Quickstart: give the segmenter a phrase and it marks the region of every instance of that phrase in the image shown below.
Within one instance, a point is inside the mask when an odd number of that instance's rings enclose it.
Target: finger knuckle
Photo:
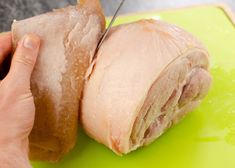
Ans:
[[[8,82],[1,86],[0,101],[1,99],[2,98],[10,100],[14,100],[17,99],[22,100],[27,99],[31,97],[32,97],[32,93],[30,89],[30,87],[26,87],[21,85],[16,82],[12,83],[11,81],[9,82]]]
[[[26,92],[19,95],[19,100],[26,100],[32,98],[33,96],[30,90],[26,91]]]
[[[33,58],[28,55],[24,54],[19,54],[15,59],[16,62],[22,64],[26,65],[27,66],[32,66],[34,64],[34,60],[32,59]]]

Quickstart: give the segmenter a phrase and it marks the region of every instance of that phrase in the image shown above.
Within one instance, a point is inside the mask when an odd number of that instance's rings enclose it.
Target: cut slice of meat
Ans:
[[[82,103],[81,121],[84,128],[88,134],[99,142],[104,144],[118,154],[127,153],[139,147],[150,143],[164,133],[171,125],[176,123],[197,106],[202,98],[206,95],[209,89],[211,81],[211,77],[208,71],[209,60],[207,51],[199,41],[190,34],[180,28],[161,21],[149,20],[143,20],[124,25],[113,28],[104,42],[98,53],[96,63],[91,74],[89,79],[85,85]]]
[[[13,38],[14,46],[26,33],[34,33],[40,36],[42,40],[42,44],[37,62],[31,80],[31,88],[35,100],[36,110],[36,115],[34,127],[29,137],[30,149],[30,158],[34,160],[39,160],[56,161],[73,148],[75,144],[77,131],[79,104],[84,83],[85,73],[93,58],[96,47],[102,33],[105,28],[105,20],[98,0],[82,0],[80,4],[76,6],[71,6],[48,13],[33,17],[25,20],[14,22],[12,26]]]

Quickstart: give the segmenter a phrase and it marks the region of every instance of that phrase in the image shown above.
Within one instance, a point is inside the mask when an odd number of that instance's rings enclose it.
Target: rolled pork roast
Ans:
[[[149,144],[164,133],[166,130],[179,121],[189,112],[199,105],[200,101],[207,93],[209,89],[211,81],[211,77],[208,71],[209,57],[207,50],[204,47],[195,37],[178,27],[161,21],[151,20],[142,20],[113,28],[99,50],[97,56],[88,73],[89,78],[86,82],[83,93],[81,120],[83,126],[86,132],[97,141],[104,144],[118,154],[125,154],[141,146]]]
[[[12,26],[13,40],[15,47],[20,39],[27,33],[34,33],[40,36],[42,40],[42,45],[40,49],[40,53],[31,80],[31,88],[35,100],[36,110],[35,122],[34,127],[29,137],[30,151],[30,158],[33,160],[57,161],[75,145],[77,132],[78,120],[79,104],[83,87],[85,74],[92,60],[101,35],[105,27],[105,19],[100,5],[98,0],[80,0],[80,4],[76,6],[71,6],[21,21],[14,22]]]

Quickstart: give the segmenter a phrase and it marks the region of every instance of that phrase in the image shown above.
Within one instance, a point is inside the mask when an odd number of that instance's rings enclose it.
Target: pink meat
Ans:
[[[208,53],[201,43],[189,33],[175,26],[160,21],[150,20],[142,20],[137,22],[120,26],[113,28],[100,49],[94,63],[95,65],[89,79],[87,80],[83,94],[82,109],[81,115],[82,125],[88,134],[99,142],[104,144],[118,154],[127,153],[139,147],[150,143],[164,133],[172,124],[176,123],[184,116],[198,105],[200,101],[207,93],[210,87],[211,79],[208,69]]]

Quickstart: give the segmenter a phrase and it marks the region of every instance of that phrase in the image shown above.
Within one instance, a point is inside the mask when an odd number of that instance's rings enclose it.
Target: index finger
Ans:
[[[13,47],[12,42],[12,36],[11,32],[6,32],[8,33],[1,33],[0,36],[0,64],[2,63],[7,56],[7,55],[11,53]]]

